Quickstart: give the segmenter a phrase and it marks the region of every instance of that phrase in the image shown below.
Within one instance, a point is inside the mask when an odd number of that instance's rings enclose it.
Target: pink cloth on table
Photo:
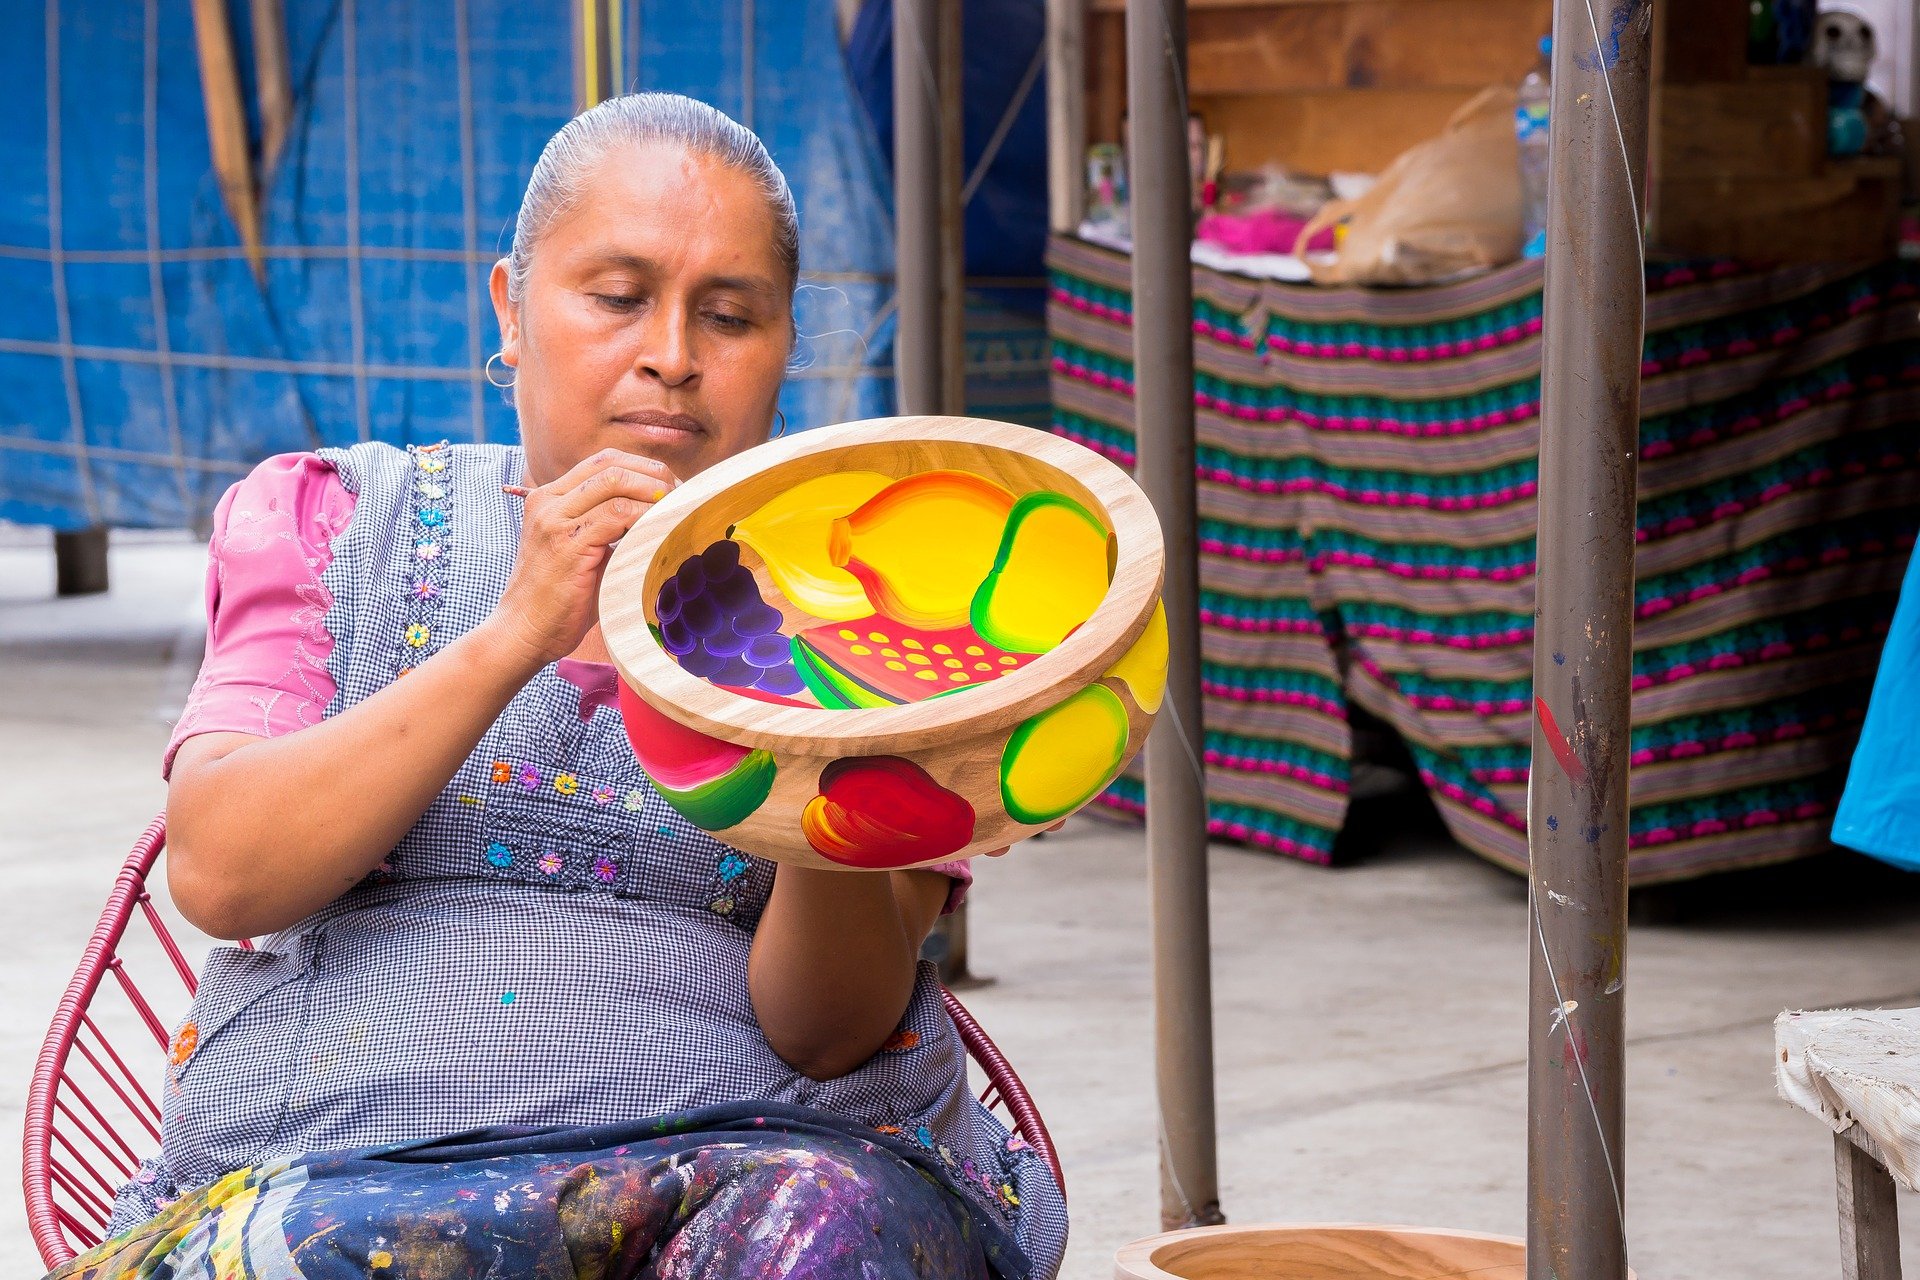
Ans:
[[[333,556],[333,540],[344,530],[357,504],[330,464],[312,453],[271,456],[225,494],[214,513],[206,582],[207,644],[201,670],[166,749],[161,770],[166,777],[182,742],[198,734],[229,731],[273,738],[319,722],[337,688],[325,665],[336,643],[324,623],[334,601],[321,579]],[[616,672],[611,665],[563,658],[556,673],[581,690],[580,715],[585,721],[599,705],[615,706]],[[943,911],[956,910],[973,880],[969,863],[962,861],[934,866],[955,881]]]

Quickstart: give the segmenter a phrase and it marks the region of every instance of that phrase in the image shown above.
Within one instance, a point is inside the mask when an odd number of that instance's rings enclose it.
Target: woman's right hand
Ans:
[[[520,540],[513,571],[491,620],[522,649],[537,668],[574,653],[597,621],[598,591],[612,547],[678,481],[665,464],[641,455],[610,449],[594,454],[552,482],[525,493]]]

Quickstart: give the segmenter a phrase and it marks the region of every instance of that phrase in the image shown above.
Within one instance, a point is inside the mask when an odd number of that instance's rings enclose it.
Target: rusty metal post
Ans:
[[[1532,759],[1528,814],[1531,863],[1529,905],[1528,1280],[1624,1280],[1627,1270],[1624,1206],[1624,949],[1626,930],[1629,743],[1639,399],[1644,323],[1642,219],[1649,96],[1651,0],[1616,0],[1596,10],[1585,0],[1556,0],[1549,203],[1544,310]]]
[[[1165,609],[1169,626],[1170,660],[1164,708],[1146,747],[1147,804],[1163,1226],[1174,1228],[1219,1222],[1211,1001],[1207,841],[1199,659],[1191,265],[1191,186],[1187,139],[1186,0],[1128,0],[1126,26],[1131,128],[1130,173],[1135,244],[1132,266],[1137,477],[1160,517],[1166,544]]]

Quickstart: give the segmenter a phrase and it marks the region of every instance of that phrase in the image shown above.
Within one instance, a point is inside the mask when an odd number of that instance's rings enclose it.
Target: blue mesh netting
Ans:
[[[512,413],[480,377],[497,337],[484,278],[507,239],[523,182],[541,145],[572,109],[573,70],[568,6],[519,0],[283,0],[297,111],[289,140],[263,191],[266,282],[257,287],[213,178],[190,6],[170,0],[54,0],[0,6],[0,54],[13,121],[0,135],[0,284],[10,304],[0,310],[0,519],[43,524],[175,527],[201,521],[234,477],[271,452],[371,438],[400,442],[513,436]],[[807,285],[800,300],[801,354],[781,404],[796,426],[888,411],[892,241],[886,177],[872,132],[848,79],[830,1],[629,0],[624,15],[628,84],[699,95],[756,127],[788,174],[800,202]],[[230,4],[244,76],[252,76],[248,4]]]

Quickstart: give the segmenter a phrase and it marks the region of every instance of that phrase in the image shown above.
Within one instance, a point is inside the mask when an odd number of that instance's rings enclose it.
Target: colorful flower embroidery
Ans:
[[[902,1029],[893,1034],[882,1046],[882,1051],[897,1052],[910,1050],[918,1046],[920,1042],[920,1037],[916,1031]]]
[[[437,508],[426,508],[419,512],[418,518],[422,526],[429,528],[438,528],[444,526],[447,520],[447,513]]]
[[[174,1066],[183,1065],[196,1049],[199,1037],[199,1031],[196,1023],[190,1021],[183,1024],[176,1032],[169,1047],[168,1060]]]
[[[591,795],[593,802],[599,805],[604,805],[608,803],[614,798],[615,792],[614,788],[602,786],[594,789]]]
[[[735,899],[729,896],[723,896],[710,901],[709,908],[713,913],[722,917],[729,917],[738,908]]]
[[[745,856],[737,852],[729,852],[719,861],[718,874],[723,882],[732,883],[746,872],[750,864]]]
[[[446,490],[444,486],[427,480],[421,480],[416,485],[417,491],[424,497],[430,500],[440,500],[446,496]]]
[[[1016,1132],[1009,1136],[1006,1146],[1010,1152],[1019,1152],[1032,1150],[1031,1146],[1021,1133]]]
[[[890,1125],[881,1125],[875,1127],[875,1131],[879,1133],[891,1136],[898,1136],[902,1135],[903,1131],[900,1126]]]
[[[541,775],[539,770],[536,766],[529,764],[522,767],[519,777],[519,782],[523,789],[530,791],[536,790],[539,786],[541,781]]]
[[[1018,1208],[1021,1203],[1020,1198],[1011,1184],[1002,1184],[999,1190],[1000,1198],[1011,1208]]]
[[[417,648],[425,647],[430,638],[430,631],[424,623],[414,622],[407,627],[404,634],[406,642],[410,647]]]
[[[495,760],[492,765],[491,777],[493,782],[497,784],[506,784],[511,782],[513,777],[513,771],[510,763],[503,760]]]
[[[563,868],[564,862],[559,853],[549,850],[543,854],[537,865],[540,871],[547,876],[557,875]]]
[[[485,857],[489,863],[498,868],[506,868],[512,864],[513,858],[511,850],[505,845],[497,841],[488,845]]]
[[[412,591],[416,598],[424,600],[436,597],[439,593],[437,586],[427,579],[422,578],[413,583]]]
[[[443,459],[423,457],[418,460],[418,466],[421,471],[430,474],[437,474],[445,470],[446,464]]]
[[[624,808],[630,812],[639,812],[644,808],[645,794],[641,789],[634,789],[629,791],[625,799]]]
[[[553,783],[555,791],[562,795],[571,797],[578,793],[580,785],[577,776],[571,773],[561,773],[555,776]]]
[[[618,877],[618,865],[610,858],[603,855],[595,859],[592,870],[594,877],[604,884],[612,884]]]
[[[438,543],[427,540],[422,540],[416,544],[416,555],[420,560],[429,561],[437,558],[440,552],[440,547]]]

